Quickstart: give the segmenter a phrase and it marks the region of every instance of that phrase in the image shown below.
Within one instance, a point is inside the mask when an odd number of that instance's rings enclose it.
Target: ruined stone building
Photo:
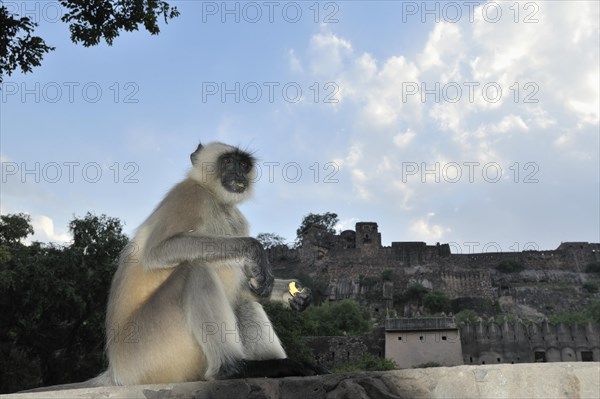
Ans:
[[[378,328],[371,334],[363,336],[309,337],[308,344],[316,355],[316,361],[327,368],[331,369],[349,362],[356,362],[365,353],[394,360],[399,368],[410,368],[428,363],[436,363],[442,366],[490,364],[549,362],[600,361],[600,324],[552,324],[547,322],[528,324],[520,322],[496,324],[480,321],[471,324],[457,325],[452,317],[428,317],[420,318],[387,319],[384,328]]]
[[[596,324],[551,324],[546,321],[527,325],[521,322],[511,323],[505,322],[500,325],[493,323],[488,324],[481,322],[462,326],[460,330],[464,364],[528,363],[537,362],[549,362],[600,361],[600,326]]]
[[[554,326],[544,322],[547,317],[569,311],[581,311],[595,301],[600,301],[600,293],[584,289],[587,284],[600,285],[600,276],[596,273],[586,273],[584,268],[591,263],[600,262],[600,243],[574,242],[561,243],[555,250],[527,250],[515,252],[458,253],[452,243],[429,245],[423,242],[392,242],[390,246],[383,246],[376,222],[357,222],[355,229],[333,234],[318,226],[311,226],[304,231],[300,247],[292,249],[285,246],[271,248],[269,255],[275,274],[282,277],[295,277],[303,273],[328,287],[315,294],[322,296],[321,300],[336,301],[351,298],[368,306],[376,319],[424,316],[424,309],[414,304],[402,302],[402,295],[409,286],[416,283],[430,289],[440,289],[449,297],[453,313],[466,309],[473,309],[480,315],[488,318],[498,314],[507,315],[513,323],[500,326],[486,323],[461,327],[460,332],[464,363],[517,362],[537,361],[545,357],[546,361],[600,359],[597,342],[590,338],[590,334],[598,332],[598,326]],[[512,261],[522,266],[522,270],[512,273],[503,273],[496,268],[502,261]],[[376,345],[366,345],[370,352],[381,353],[385,349]],[[519,320],[537,323],[526,328]],[[488,245],[488,250],[498,246]],[[385,342],[382,335],[378,342]]]
[[[460,333],[453,317],[430,317],[428,318],[413,318],[387,319],[385,323],[385,357],[395,361],[399,368],[409,368],[433,362],[443,366],[463,365],[463,354]]]
[[[600,300],[600,293],[588,293],[581,286],[588,281],[600,281],[598,274],[585,273],[585,268],[589,263],[600,262],[600,243],[574,242],[562,243],[556,250],[529,250],[518,252],[495,252],[464,254],[451,253],[451,244],[428,245],[423,242],[392,242],[390,246],[382,246],[377,224],[372,222],[358,222],[355,231],[347,230],[335,235],[318,226],[311,226],[305,230],[301,245],[294,249],[282,245],[268,251],[275,275],[288,276],[303,273],[328,284],[326,299],[332,301],[348,298],[366,302],[376,314],[393,310],[399,312],[398,317],[411,317],[411,309],[399,309],[395,300],[410,284],[418,283],[429,289],[441,289],[462,308],[480,306],[479,313],[485,313],[486,308],[499,301],[503,309],[519,316],[528,316],[527,312],[540,316],[540,321],[546,316],[570,310],[577,310],[594,300]],[[501,273],[496,268],[502,261],[516,261],[524,267],[519,273]]]

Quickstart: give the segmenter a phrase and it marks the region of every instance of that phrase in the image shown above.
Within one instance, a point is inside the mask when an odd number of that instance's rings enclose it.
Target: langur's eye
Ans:
[[[243,161],[241,163],[240,161],[240,166],[245,170],[249,169],[249,164],[247,162]]]
[[[228,158],[224,158],[224,163],[226,164],[230,164],[232,162],[231,158],[227,157]]]

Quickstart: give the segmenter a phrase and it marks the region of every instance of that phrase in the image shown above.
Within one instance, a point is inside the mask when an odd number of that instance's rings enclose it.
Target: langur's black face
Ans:
[[[252,156],[247,153],[240,150],[236,150],[228,153],[223,154],[219,157],[218,162],[219,174],[221,178],[221,183],[228,192],[241,193],[245,191],[249,188],[250,182],[249,175],[254,165],[254,160]]]

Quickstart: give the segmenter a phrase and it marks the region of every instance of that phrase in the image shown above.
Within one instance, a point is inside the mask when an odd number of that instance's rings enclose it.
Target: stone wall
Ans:
[[[349,362],[357,362],[363,354],[368,353],[377,357],[384,357],[385,353],[385,336],[383,328],[378,328],[369,335],[359,336],[332,336],[310,337],[305,338],[308,345],[315,355],[315,359],[318,364],[330,370],[343,365]]]
[[[555,362],[590,361],[600,362],[600,325],[592,324],[554,325],[547,322],[527,325],[521,322],[513,323],[505,322],[501,324],[479,322],[474,324],[466,324],[460,328],[464,364],[529,363],[539,361]]]
[[[440,275],[443,285],[441,288],[445,291],[449,298],[452,299],[467,297],[475,297],[491,299],[497,298],[497,290],[492,286],[491,275],[489,271],[448,272],[442,271]]]
[[[388,319],[385,323],[386,336],[385,347],[385,356],[394,361],[401,368],[412,368],[428,363],[433,363],[444,366],[463,365],[460,334],[453,317],[430,317],[428,318],[410,318]]]
[[[401,350],[403,355],[414,352],[407,361],[397,361],[399,365],[409,367],[428,362],[436,362],[447,366],[461,364],[480,364],[531,363],[544,360],[538,358],[543,352],[546,362],[600,361],[600,325],[592,324],[555,325],[545,322],[536,324],[512,323],[505,322],[501,324],[480,322],[463,325],[456,331],[453,323],[428,326],[421,324],[429,319],[403,319],[403,333],[385,333],[384,328],[378,328],[371,334],[363,336],[341,336],[307,337],[307,344],[315,354],[317,363],[328,369],[338,367],[348,362],[357,362],[363,353],[369,353],[375,356],[395,358],[389,354],[393,352],[385,346],[393,344],[396,351]],[[430,347],[441,347],[446,355],[440,357],[437,352],[430,352]],[[386,322],[387,330],[394,330],[394,325]],[[412,329],[409,324],[411,320],[419,323]],[[398,335],[402,335],[402,347],[399,347]]]
[[[246,379],[119,387],[104,387],[3,395],[1,399],[77,399],[81,398],[142,399],[176,398],[181,399],[205,398],[324,399],[359,398],[382,399],[504,399],[509,398],[552,399],[600,398],[600,363],[546,363],[535,364],[440,367],[420,369],[411,369],[383,372],[365,372],[327,375],[310,377],[292,377],[277,379]]]
[[[381,246],[381,235],[378,231],[376,222],[360,223],[356,224],[356,231],[347,230],[338,235],[334,235],[321,228],[311,227],[306,230],[300,248],[292,249],[282,246],[270,250],[269,255],[275,275],[286,277],[306,274],[317,280],[328,283],[329,287],[324,296],[332,302],[349,298],[369,304],[374,309],[390,311],[395,305],[393,296],[402,294],[410,284],[419,283],[430,289],[443,289],[451,299],[479,298],[493,303],[500,298],[510,296],[515,304],[533,307],[536,313],[550,315],[570,310],[580,310],[594,300],[600,300],[600,294],[591,294],[581,289],[584,283],[591,280],[600,285],[600,276],[584,272],[585,266],[592,262],[600,262],[600,243],[564,242],[556,250],[530,250],[535,245],[529,245],[527,250],[520,252],[493,252],[468,254],[460,253],[460,247],[452,243],[431,245],[421,242],[394,242],[388,247]],[[523,265],[524,269],[516,273],[501,273],[495,269],[501,261],[515,261]],[[384,283],[382,276],[390,270],[393,274],[392,280]],[[486,249],[499,249],[494,245],[488,245]],[[396,308],[396,312],[406,315],[404,310]]]

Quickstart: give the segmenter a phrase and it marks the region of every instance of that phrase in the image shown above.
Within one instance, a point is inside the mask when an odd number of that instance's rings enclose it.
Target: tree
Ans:
[[[320,306],[312,306],[306,309],[302,314],[304,321],[302,334],[309,336],[357,335],[364,334],[370,331],[372,327],[371,317],[369,311],[354,301],[347,299],[337,303],[326,303]]]
[[[430,291],[428,289],[419,283],[415,283],[408,286],[404,294],[404,301],[411,302],[420,303],[425,295]]]
[[[30,216],[22,213],[17,214],[1,215],[0,218],[0,244],[6,244],[11,245],[21,241],[29,235],[34,233],[33,227],[30,225],[31,220]]]
[[[382,281],[393,281],[395,276],[395,273],[393,269],[387,269],[382,272],[381,277]]]
[[[331,372],[338,373],[343,373],[361,371],[385,371],[397,369],[400,367],[391,359],[379,357],[367,352],[362,354],[358,360],[354,361],[346,362],[341,365],[334,368]]]
[[[281,303],[266,303],[262,305],[266,311],[276,333],[286,351],[288,358],[302,362],[307,362],[314,365],[314,355],[312,351],[308,346],[302,336],[305,328],[304,324],[305,322],[304,313],[299,313],[283,307]]]
[[[285,238],[282,237],[274,233],[259,233],[256,238],[263,246],[266,250],[281,245],[285,245]]]
[[[291,277],[298,279],[302,285],[309,288],[312,292],[312,305],[318,306],[322,304],[324,300],[328,297],[329,292],[328,291],[329,286],[327,278],[317,276],[312,277],[308,274],[303,272],[300,272]]]
[[[300,243],[303,234],[306,229],[311,226],[316,225],[323,227],[329,233],[334,234],[336,233],[335,226],[339,222],[338,215],[335,213],[328,212],[321,214],[316,214],[310,213],[304,217],[300,226],[297,230],[297,239]]]
[[[503,273],[516,273],[521,271],[525,268],[524,267],[520,262],[513,260],[505,260],[501,262],[496,266],[496,270]]]
[[[474,310],[470,309],[465,309],[455,314],[455,319],[458,324],[472,323],[476,322],[479,316],[478,315]]]
[[[428,308],[431,313],[435,313],[442,312],[448,310],[450,304],[450,300],[444,291],[437,289],[426,294],[423,298],[423,305]]]
[[[104,367],[104,313],[111,280],[117,265],[117,259],[127,240],[118,219],[88,214],[83,218],[75,218],[68,224],[74,237],[74,243],[66,247],[47,245],[35,242],[28,246],[17,241],[8,247],[10,256],[0,258],[0,347],[0,392],[16,391],[42,385],[48,385],[85,380],[99,373]],[[30,226],[24,231],[32,231]]]
[[[594,301],[589,304],[585,310],[577,311],[571,311],[548,317],[550,323],[558,324],[559,323],[571,324],[576,323],[600,323],[600,302]]]
[[[11,14],[2,1],[0,4],[0,84],[4,74],[10,76],[15,69],[20,68],[23,73],[31,72],[32,68],[40,65],[44,54],[54,50],[55,48],[47,45],[42,38],[36,36],[32,36],[33,31],[38,24],[31,21],[30,17],[24,17],[18,18]]]
[[[600,273],[600,262],[591,262],[586,265],[585,272],[588,273]]]
[[[69,23],[70,36],[72,41],[76,44],[80,42],[86,47],[97,45],[103,38],[109,46],[123,30],[129,32],[138,30],[141,24],[149,32],[154,35],[159,34],[158,18],[163,17],[165,23],[179,15],[179,11],[162,0],[95,0],[91,1],[75,0],[61,0],[60,4],[66,11],[61,18],[62,22]],[[18,10],[11,10],[4,2],[0,2],[0,84],[5,74],[9,76],[18,68],[24,73],[30,72],[32,68],[40,65],[44,55],[56,48],[47,45],[42,38],[32,35],[38,23],[31,20],[28,16],[18,18]]]
[[[598,284],[594,282],[585,282],[582,287],[588,292],[593,294],[594,293],[598,292],[599,288]]]

